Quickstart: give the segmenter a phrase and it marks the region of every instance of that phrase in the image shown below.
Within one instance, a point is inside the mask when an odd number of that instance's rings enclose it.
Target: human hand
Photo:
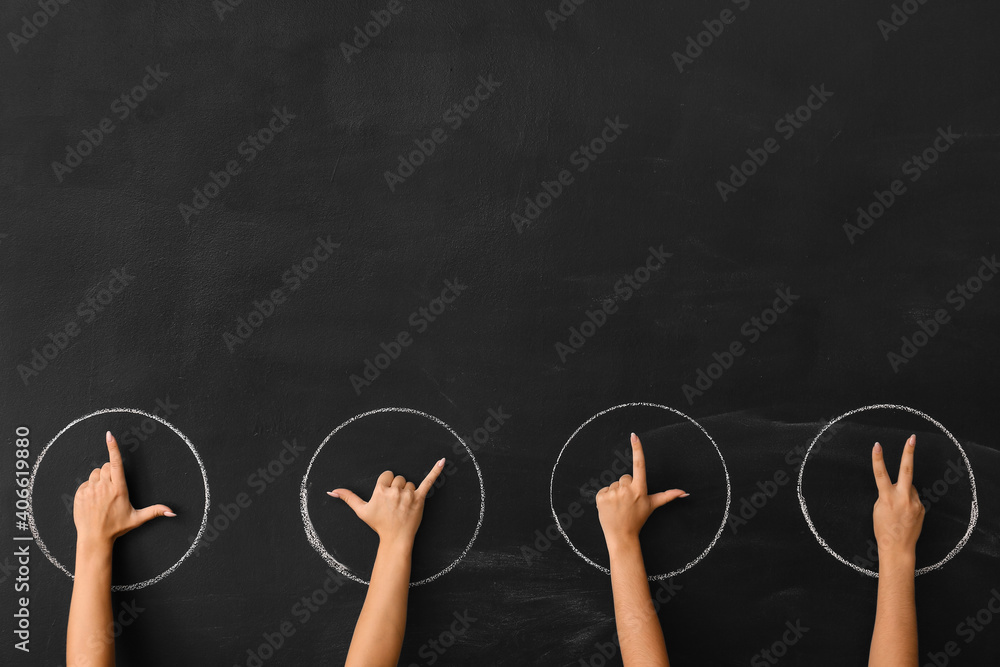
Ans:
[[[677,498],[690,495],[679,489],[674,489],[647,495],[645,463],[644,455],[640,441],[636,434],[631,433],[631,443],[633,458],[633,475],[625,474],[619,480],[599,490],[596,496],[599,518],[609,549],[623,542],[631,540],[638,541],[639,532],[651,513],[656,509]]]
[[[421,521],[425,499],[434,482],[443,470],[445,459],[441,458],[435,465],[418,487],[401,476],[394,476],[391,471],[384,471],[377,480],[370,499],[367,503],[349,489],[340,488],[327,492],[331,497],[343,499],[363,522],[377,532],[381,542],[398,542],[411,545]]]
[[[873,510],[873,526],[880,557],[900,555],[915,556],[915,546],[920,534],[925,513],[925,509],[912,482],[915,444],[915,435],[911,435],[904,446],[897,483],[892,484],[885,466],[882,449],[879,443],[875,444],[872,451],[872,464],[879,495]]]
[[[116,440],[109,431],[106,435],[109,462],[93,470],[89,479],[80,486],[75,494],[73,512],[79,543],[87,547],[110,548],[115,539],[150,520],[159,516],[176,516],[166,505],[155,505],[136,510],[130,503],[121,457]]]

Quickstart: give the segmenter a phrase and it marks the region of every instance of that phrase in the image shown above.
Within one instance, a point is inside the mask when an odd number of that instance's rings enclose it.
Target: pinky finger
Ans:
[[[417,493],[422,496],[426,496],[429,492],[432,486],[443,470],[445,461],[445,458],[441,458],[435,464],[417,489]]]

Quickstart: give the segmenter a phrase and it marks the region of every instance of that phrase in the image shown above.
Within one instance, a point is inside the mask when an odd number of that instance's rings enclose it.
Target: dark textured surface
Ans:
[[[401,664],[591,665],[614,629],[609,580],[558,540],[533,558],[524,555],[551,524],[548,482],[559,451],[580,423],[612,405],[642,400],[672,406],[696,418],[718,443],[732,477],[732,515],[780,470],[792,478],[744,525],[728,525],[707,558],[674,580],[660,615],[674,665],[747,665],[797,620],[810,629],[778,665],[864,665],[874,612],[875,583],[825,554],[808,529],[796,498],[797,456],[828,420],[859,406],[897,402],[927,412],[955,434],[967,451],[978,485],[981,520],[964,551],[917,583],[922,661],[954,640],[962,650],[948,665],[991,665],[1000,659],[1000,618],[969,638],[956,627],[1000,590],[997,504],[1000,458],[994,435],[1000,283],[989,282],[959,309],[949,294],[996,252],[999,96],[995,3],[928,1],[885,41],[876,23],[894,12],[890,2],[584,3],[552,30],[545,3],[410,2],[348,63],[340,45],[386,4],[245,1],[219,18],[212,2],[73,2],[22,44],[0,46],[0,346],[2,353],[3,508],[13,510],[14,427],[31,429],[31,461],[68,422],[101,408],[173,406],[166,418],[192,440],[206,463],[214,519],[243,492],[252,503],[173,574],[149,588],[115,597],[144,610],[118,637],[118,665],[238,665],[287,619],[296,629],[266,665],[336,664],[343,659],[366,588],[348,581],[305,621],[294,605],[324,583],[325,564],[304,538],[297,493],[310,457],[329,432],[356,414],[388,405],[424,410],[471,437],[495,409],[511,415],[476,451],[487,493],[483,529],[465,560],[442,578],[413,590]],[[413,573],[431,574],[463,549],[480,506],[475,472],[433,428],[380,418],[320,455],[313,470],[310,511],[324,540],[365,577],[375,542],[366,528],[321,493],[339,482],[366,495],[383,466],[417,478],[442,454],[455,459],[454,473],[429,502]],[[692,497],[655,515],[645,543],[650,573],[667,571],[701,550],[719,526],[725,492],[717,456],[645,411],[632,424],[607,422],[569,447],[557,474],[556,502],[579,499],[578,486],[608,467],[630,428],[649,433],[653,481],[690,488]],[[882,437],[893,469],[905,434],[919,432],[916,486],[934,484],[955,454],[953,445],[918,420],[886,415],[851,423],[809,461],[804,486],[813,520],[834,547],[865,559],[874,491],[867,452]],[[129,479],[141,501],[174,503],[180,514],[124,537],[116,555],[116,583],[153,576],[190,546],[205,504],[198,471],[180,440],[161,427],[125,454]],[[36,483],[36,519],[53,553],[71,563],[73,527],[62,498],[101,459],[101,429],[127,431],[141,421],[121,416],[74,426],[47,454]],[[61,665],[71,581],[32,549],[30,655],[13,650],[14,573],[0,573],[4,664]],[[967,526],[970,488],[964,479],[931,507],[920,548],[921,566],[948,551]],[[843,227],[898,177],[907,187],[883,216],[851,243]],[[736,19],[680,73],[673,54],[728,7]],[[771,137],[781,147],[725,202],[716,185]],[[941,308],[951,319],[896,373],[887,357]],[[439,129],[446,137],[411,175],[389,188],[384,174]],[[572,180],[534,222],[519,229],[512,218],[566,169]],[[929,169],[911,183],[903,164],[933,143],[940,127],[959,136]],[[833,95],[787,139],[774,124],[824,85]],[[115,128],[68,174],[52,166],[107,117]],[[412,341],[368,386],[350,380],[405,331]],[[588,555],[605,562],[593,506],[568,532]],[[701,396],[683,391],[735,342],[745,349]],[[181,214],[230,159],[240,170],[202,212]],[[574,153],[609,126],[618,118],[620,134],[583,172]],[[614,311],[577,352],[557,349],[604,303]],[[252,152],[241,143],[271,121],[275,109],[295,116],[267,147]],[[166,74],[128,114],[112,102],[158,67]],[[465,610],[476,621],[443,655],[428,646]],[[79,333],[40,370],[30,372],[33,355],[75,322]],[[0,9],[2,32],[18,32],[38,3],[16,0]],[[500,83],[467,119],[445,113],[491,77]],[[661,248],[671,255],[637,291],[620,282]],[[784,288],[799,298],[763,332],[752,324]],[[442,294],[448,280],[465,286],[432,322],[419,312]],[[281,301],[257,328],[238,322],[278,288]],[[266,484],[258,472],[286,452],[285,441],[304,447]],[[340,246],[301,274],[319,239]],[[132,277],[118,295],[100,291],[122,270]],[[4,510],[0,538],[12,546],[13,517]],[[98,313],[87,297],[111,299]]]

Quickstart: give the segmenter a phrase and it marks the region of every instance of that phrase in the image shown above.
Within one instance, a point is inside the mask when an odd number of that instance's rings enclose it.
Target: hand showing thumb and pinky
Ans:
[[[400,538],[412,540],[421,521],[424,504],[427,495],[443,469],[445,458],[436,462],[419,487],[399,475],[394,475],[392,471],[386,470],[377,479],[369,501],[365,501],[352,491],[345,488],[339,488],[327,493],[332,497],[342,499],[356,514],[363,521],[377,533],[380,538]]]

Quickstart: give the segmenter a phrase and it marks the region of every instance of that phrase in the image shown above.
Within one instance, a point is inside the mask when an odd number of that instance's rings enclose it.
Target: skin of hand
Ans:
[[[122,459],[115,438],[108,431],[106,439],[110,460],[101,467],[93,470],[88,480],[79,487],[75,495],[73,513],[78,536],[78,543],[110,547],[117,538],[158,516],[176,516],[166,505],[155,505],[137,510],[131,505],[123,469]]]
[[[109,667],[114,665],[114,647],[111,601],[111,557],[114,540],[157,516],[176,516],[166,505],[156,505],[136,510],[130,503],[120,452],[113,436],[109,431],[106,435],[109,462],[91,472],[90,478],[79,487],[74,498],[74,521],[77,531],[76,565],[67,631],[67,667]]]
[[[360,519],[379,535],[379,544],[368,592],[354,632],[344,667],[394,667],[398,662],[405,630],[406,613],[413,542],[421,520],[426,497],[444,467],[445,459],[441,458],[434,466],[418,487],[389,471],[383,472],[377,480],[370,499],[367,503],[350,490],[341,488],[328,492],[330,496],[344,500]]]
[[[616,482],[598,491],[596,498],[599,518],[609,551],[611,576],[617,629],[624,667],[670,667],[661,627],[653,606],[639,541],[639,533],[648,518],[654,510],[677,498],[689,496],[683,490],[675,489],[649,495],[647,491],[644,453],[639,438],[632,432],[633,475],[624,475]]]
[[[677,498],[690,495],[679,489],[674,489],[654,494],[647,494],[646,477],[644,453],[639,438],[632,432],[631,441],[633,456],[633,475],[625,474],[616,482],[598,491],[596,499],[600,522],[609,547],[614,543],[635,539],[638,540],[641,529],[653,511]]]
[[[877,608],[868,667],[913,667],[919,664],[917,625],[915,599],[915,550],[925,514],[925,509],[912,482],[916,436],[911,434],[904,447],[897,484],[892,484],[885,466],[881,445],[876,443],[872,451],[872,464],[879,495],[873,510],[873,526],[879,553],[879,575]]]
[[[925,513],[925,509],[912,482],[915,444],[915,435],[911,435],[905,444],[902,456],[898,481],[893,486],[886,469],[880,444],[876,443],[872,452],[873,471],[879,494],[873,509],[873,524],[876,540],[880,554],[908,554],[915,553],[916,544],[920,534]]]

